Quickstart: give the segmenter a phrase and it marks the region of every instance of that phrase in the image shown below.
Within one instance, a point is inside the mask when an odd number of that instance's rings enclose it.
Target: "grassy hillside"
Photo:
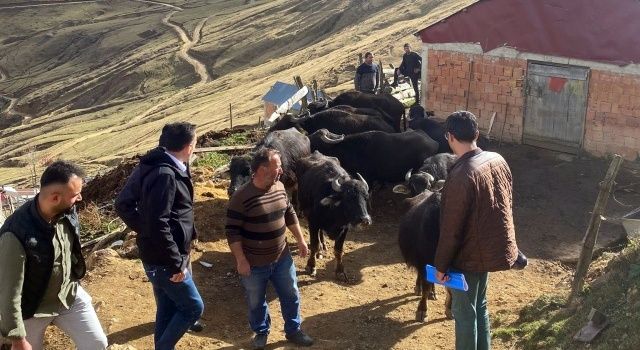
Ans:
[[[517,348],[528,349],[629,349],[637,349],[640,342],[640,334],[636,331],[640,325],[640,241],[636,240],[631,242],[620,254],[605,254],[592,265],[591,283],[588,283],[576,308],[564,308],[565,300],[563,296],[546,295],[522,310],[519,319],[512,324],[494,330],[494,336],[503,340],[518,339]],[[573,336],[588,322],[588,315],[593,307],[607,315],[610,325],[590,344],[584,344],[573,341]]]
[[[176,1],[166,2],[183,8],[171,15],[170,21],[182,27],[192,39],[197,23],[206,18],[201,39],[189,52],[206,65],[212,81],[200,84],[193,67],[177,56],[182,43],[174,31],[162,22],[175,9],[149,3],[117,0],[93,3],[23,9],[3,9],[0,13],[0,21],[7,24],[0,31],[0,66],[8,78],[0,83],[0,93],[18,99],[14,110],[25,115],[21,118],[9,116],[4,108],[0,120],[15,120],[0,128],[0,182],[25,180],[28,172],[29,157],[38,160],[39,166],[51,159],[62,157],[78,161],[94,172],[153,146],[162,125],[170,121],[189,120],[198,124],[201,132],[222,128],[228,125],[228,109],[231,102],[236,124],[253,124],[262,113],[261,97],[276,80],[291,81],[294,75],[301,75],[306,82],[316,78],[321,86],[335,92],[350,88],[358,53],[372,51],[387,64],[399,64],[403,42],[412,42],[419,50],[419,42],[412,34],[417,30],[456,11],[473,1],[379,1],[334,0],[321,2],[284,0],[276,1]]]

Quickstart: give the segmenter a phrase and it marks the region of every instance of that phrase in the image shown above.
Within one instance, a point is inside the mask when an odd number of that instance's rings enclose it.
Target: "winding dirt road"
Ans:
[[[18,100],[19,99],[6,95],[0,93],[0,99],[4,99],[9,101],[8,107],[4,108],[4,112],[1,112],[0,114],[11,115],[16,115],[21,116],[25,121],[32,118],[28,114],[16,111],[14,108]],[[8,76],[2,67],[0,67],[0,82],[7,80]]]
[[[202,29],[210,17],[203,19],[196,25],[193,35],[191,39],[184,29],[170,20],[173,15],[183,10],[183,9],[177,6],[157,1],[145,0],[131,0],[143,3],[161,6],[174,10],[162,19],[162,23],[171,28],[175,31],[182,44],[178,54],[181,58],[194,67],[195,72],[200,76],[200,81],[196,84],[203,84],[212,80],[204,64],[195,58],[189,55],[189,50],[194,46],[198,44],[202,35]],[[115,126],[87,135],[82,136],[71,141],[54,146],[46,156],[52,158],[66,151],[80,143],[92,138],[116,131],[122,130],[143,119],[185,94],[189,90],[182,90],[148,109],[143,113],[136,116],[131,119],[123,125]],[[76,3],[95,2],[90,0],[88,1],[81,1],[62,3],[35,4],[6,7],[11,8],[47,6]],[[11,102],[7,111],[11,110],[17,101],[17,99],[2,95],[0,97],[4,97]],[[3,81],[6,76],[2,73]]]
[[[204,25],[209,18],[208,17],[200,21],[194,29],[193,39],[190,39],[188,35],[183,28],[171,22],[169,18],[179,11],[174,11],[163,18],[162,22],[176,31],[179,37],[183,42],[182,48],[180,49],[179,56],[194,67],[195,71],[199,74],[201,79],[200,83],[205,83],[210,81],[211,79],[204,64],[193,57],[189,55],[188,51],[200,41],[201,35],[201,31]]]

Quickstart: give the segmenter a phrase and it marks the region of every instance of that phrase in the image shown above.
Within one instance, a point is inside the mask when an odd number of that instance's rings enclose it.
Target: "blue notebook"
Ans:
[[[430,265],[425,265],[425,272],[426,280],[429,282],[443,285],[447,287],[459,290],[466,291],[468,290],[468,285],[464,277],[463,273],[450,269],[447,271],[447,275],[450,277],[449,281],[443,284],[437,281],[436,276],[436,268]]]

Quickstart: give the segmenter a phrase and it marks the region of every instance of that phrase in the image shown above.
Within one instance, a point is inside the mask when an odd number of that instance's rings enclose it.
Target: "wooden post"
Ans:
[[[229,112],[230,124],[230,128],[233,129],[233,122],[232,107],[230,103],[229,105]]]
[[[312,80],[312,97],[314,102],[316,102],[318,99],[318,84],[316,79]]]
[[[469,71],[468,88],[466,92],[466,103],[465,110],[468,111],[469,107],[470,90],[473,72],[474,64],[474,60],[472,59],[469,64]]]
[[[604,219],[602,215],[605,209],[618,172],[622,163],[623,158],[619,155],[615,154],[604,179],[599,185],[600,190],[593,210],[588,228],[585,235],[582,249],[575,273],[571,291],[568,301],[569,305],[573,303],[575,299],[582,290],[584,283],[584,279],[588,271],[589,266],[593,256],[593,250],[596,242],[599,229],[601,223]]]
[[[363,58],[363,54],[361,53],[359,53],[358,56],[358,60],[360,65],[364,62]]]
[[[308,110],[308,105],[307,96],[304,96],[300,101],[302,105],[302,109],[301,112]],[[304,86],[302,80],[300,76],[294,76],[294,80],[298,88],[299,89],[300,89]]]

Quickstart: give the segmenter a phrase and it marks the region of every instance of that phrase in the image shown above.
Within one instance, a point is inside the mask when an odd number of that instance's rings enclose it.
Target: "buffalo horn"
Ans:
[[[336,192],[341,192],[342,188],[338,178],[337,178],[333,180],[331,184],[332,185],[332,189]]]
[[[365,179],[364,179],[360,173],[357,173],[358,179],[364,183],[365,187],[367,192],[369,192],[369,188],[368,184]]]
[[[405,181],[407,181],[407,183],[410,179],[412,174],[412,169],[411,169],[406,173],[405,177]]]
[[[322,141],[326,143],[332,144],[336,144],[342,142],[344,139],[344,135],[339,135],[335,138],[332,138],[327,135],[328,134],[322,133],[321,136]]]

